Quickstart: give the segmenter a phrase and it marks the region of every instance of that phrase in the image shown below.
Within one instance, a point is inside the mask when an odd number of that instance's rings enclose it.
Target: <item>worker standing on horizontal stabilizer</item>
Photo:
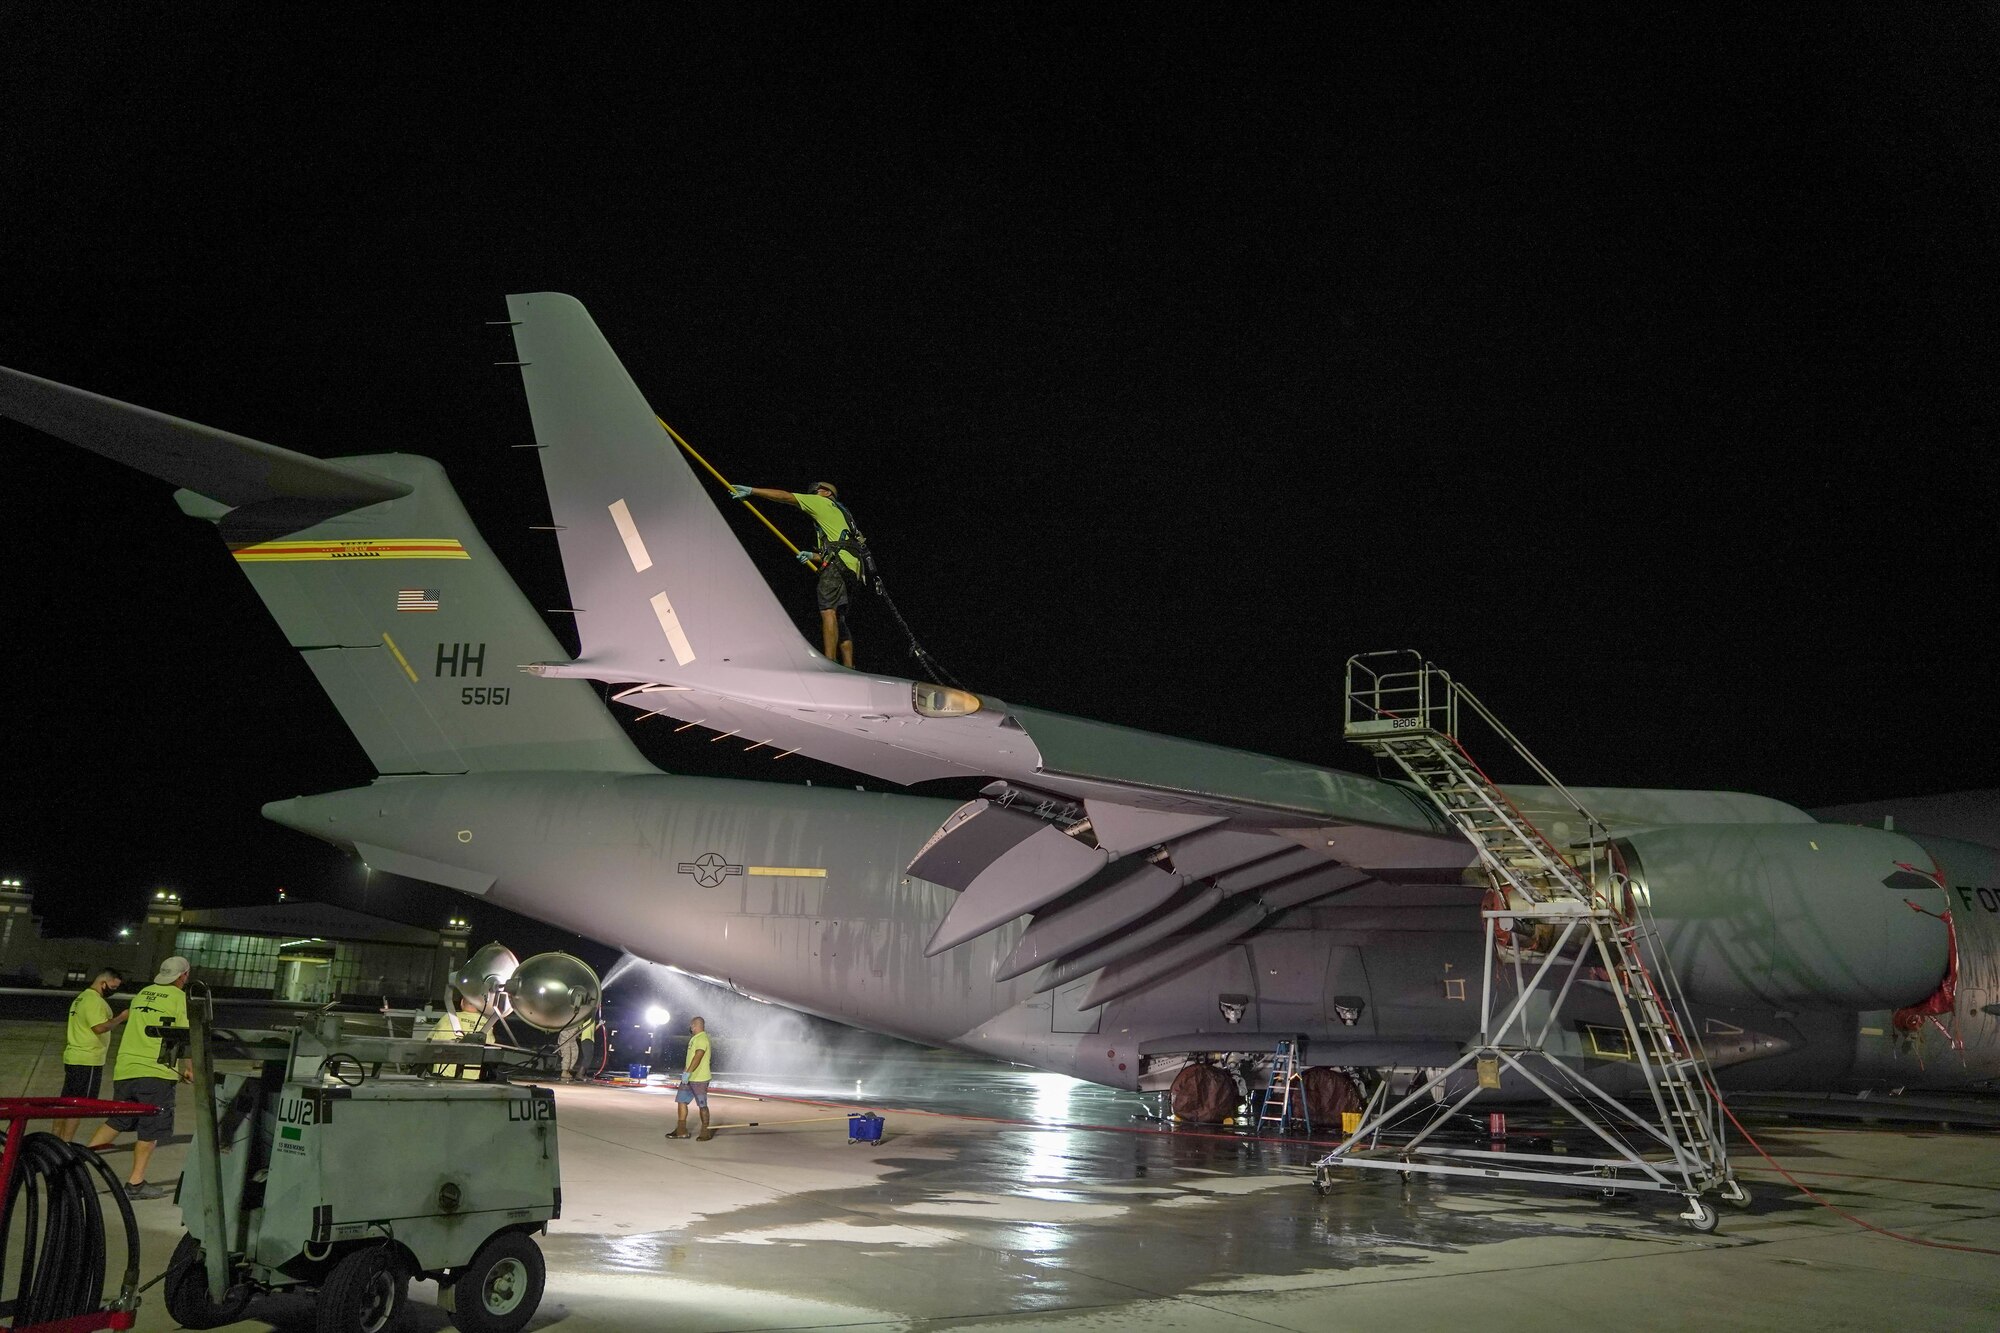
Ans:
[[[815,482],[808,493],[793,493],[774,489],[732,485],[729,492],[737,501],[758,498],[792,505],[805,511],[817,523],[818,541],[815,549],[798,553],[802,563],[819,570],[816,599],[821,619],[825,657],[852,668],[854,664],[853,639],[847,615],[851,600],[849,584],[864,582],[870,562],[865,541],[832,482]]]

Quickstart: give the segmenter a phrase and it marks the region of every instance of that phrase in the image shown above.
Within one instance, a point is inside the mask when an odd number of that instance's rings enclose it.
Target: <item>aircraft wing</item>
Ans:
[[[582,645],[576,662],[532,664],[532,672],[625,684],[618,701],[783,753],[798,752],[897,782],[981,775],[999,780],[952,817],[910,865],[911,873],[961,891],[929,946],[935,954],[1031,913],[1035,919],[1004,976],[1046,965],[1043,989],[1104,968],[1089,1001],[1098,1004],[1210,955],[1275,913],[1387,878],[1447,886],[1461,898],[1472,849],[1407,787],[1321,767],[1023,707],[989,696],[835,665],[807,644],[719,513],[715,496],[689,466],[581,304],[566,295],[544,293],[509,297],[509,313]]]

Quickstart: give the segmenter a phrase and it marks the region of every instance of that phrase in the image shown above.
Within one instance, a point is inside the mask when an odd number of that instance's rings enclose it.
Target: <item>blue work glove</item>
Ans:
[[[810,567],[816,563],[816,558],[813,552],[805,551],[800,551],[797,558],[801,563]]]
[[[753,495],[753,488],[742,485],[731,485],[730,490],[731,498],[737,500],[747,500]]]

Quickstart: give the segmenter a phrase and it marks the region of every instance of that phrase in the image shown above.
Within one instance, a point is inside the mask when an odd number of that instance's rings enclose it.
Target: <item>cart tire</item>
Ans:
[[[451,1283],[451,1310],[455,1326],[464,1333],[516,1333],[535,1315],[544,1290],[545,1268],[543,1257],[533,1238],[520,1232],[508,1231],[493,1235],[458,1273]]]
[[[232,1288],[224,1302],[218,1305],[212,1301],[208,1291],[203,1248],[190,1234],[183,1234],[170,1259],[164,1282],[164,1302],[171,1317],[184,1328],[197,1330],[214,1328],[240,1320],[254,1293],[247,1287]]]
[[[1718,1229],[1719,1217],[1714,1208],[1701,1200],[1691,1200],[1689,1211],[1680,1215],[1682,1220],[1693,1230],[1702,1234],[1712,1234]]]
[[[387,1243],[353,1250],[337,1263],[317,1294],[316,1333],[380,1333],[394,1324],[407,1298],[409,1275],[398,1248]]]

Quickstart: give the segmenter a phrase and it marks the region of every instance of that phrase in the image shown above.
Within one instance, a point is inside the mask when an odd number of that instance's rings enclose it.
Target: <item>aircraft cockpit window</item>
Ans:
[[[919,683],[912,686],[913,707],[920,716],[937,718],[965,716],[979,711],[982,705],[978,697],[968,692],[933,684]]]

